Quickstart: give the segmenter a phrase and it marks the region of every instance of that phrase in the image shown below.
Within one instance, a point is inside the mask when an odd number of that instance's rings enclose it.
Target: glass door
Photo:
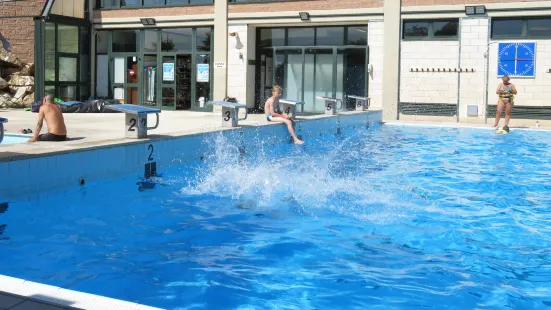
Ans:
[[[190,110],[192,106],[191,104],[192,88],[192,58],[190,53],[186,55],[177,55],[176,58],[176,108],[184,110]],[[207,76],[207,83],[208,81],[208,74]]]
[[[139,104],[139,96],[138,89],[140,73],[138,69],[139,68],[138,57],[135,55],[126,56],[128,55],[120,56],[118,55],[113,57],[113,72],[112,76],[113,94],[113,99],[119,99],[121,103],[130,104]]]
[[[211,86],[210,80],[213,72],[210,54],[205,53],[203,54],[196,54],[194,62],[196,67],[192,71],[192,83],[194,83],[194,87],[192,88],[193,108],[194,111],[212,111],[212,105],[208,105],[208,103],[211,99]]]
[[[351,99],[348,99],[348,95],[363,96],[367,96],[367,48],[339,48],[337,52],[337,82],[336,97],[343,100],[343,108],[349,110],[355,110],[355,100]]]
[[[176,65],[176,56],[168,56],[164,55],[166,56],[162,56],[162,63],[161,92],[162,98],[161,102],[161,106],[163,109],[174,110],[176,109],[176,83],[175,79]]]
[[[283,98],[286,98],[294,100],[303,100],[303,60],[304,58],[302,49],[277,49],[275,52],[275,74],[274,79],[275,83],[283,88]],[[271,96],[271,89],[269,89],[267,95]]]
[[[142,85],[142,101],[144,106],[155,107],[159,107],[157,92],[158,94],[158,79],[159,81],[158,72],[157,55],[144,55],[143,67],[142,74],[143,72]]]
[[[335,85],[334,81],[336,68],[335,64],[334,49],[319,49],[309,48],[305,50],[304,61],[304,99],[305,103],[304,108],[305,112],[318,113],[324,113],[325,109],[325,101],[317,98],[318,96],[335,98]]]

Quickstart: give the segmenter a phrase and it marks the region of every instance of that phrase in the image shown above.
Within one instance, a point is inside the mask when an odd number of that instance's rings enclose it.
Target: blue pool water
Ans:
[[[5,134],[3,139],[1,143],[0,144],[1,145],[13,144],[22,143],[26,142],[31,136],[18,135],[6,134]]]
[[[161,169],[162,176],[149,183],[132,176],[72,190],[65,196],[34,203],[12,202],[1,214],[0,273],[39,282],[169,309],[504,309],[543,309],[551,307],[551,138],[547,132],[513,130],[509,135],[494,136],[490,130],[383,126],[345,133],[340,136],[326,135],[309,141],[302,147],[287,145],[272,146],[256,140],[257,148],[244,156],[221,135],[212,140],[213,152],[202,162]]]

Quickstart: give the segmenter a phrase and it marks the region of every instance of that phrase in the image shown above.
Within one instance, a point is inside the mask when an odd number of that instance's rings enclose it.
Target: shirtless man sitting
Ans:
[[[67,132],[62,113],[58,106],[54,102],[52,95],[48,95],[44,97],[41,107],[39,111],[38,121],[36,129],[33,138],[29,139],[28,142],[45,141],[65,141]],[[39,135],[45,119],[48,129],[48,133]]]
[[[272,89],[272,96],[266,101],[265,106],[265,110],[266,116],[268,121],[273,122],[280,122],[286,124],[289,132],[293,139],[295,144],[304,144],[304,142],[299,139],[296,135],[292,123],[293,121],[290,116],[283,114],[276,113],[274,107],[279,105],[279,99],[281,95],[281,86],[275,85]]]

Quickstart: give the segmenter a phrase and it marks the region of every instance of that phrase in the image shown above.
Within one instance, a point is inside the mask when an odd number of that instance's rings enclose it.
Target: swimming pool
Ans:
[[[406,309],[426,307],[441,309],[505,308],[543,309],[551,305],[551,182],[550,139],[546,132],[514,131],[510,135],[494,136],[489,130],[387,126],[344,132],[340,136],[323,135],[301,147],[286,144],[270,145],[268,141],[248,141],[256,146],[245,152],[231,143],[231,137],[220,134],[211,137],[212,151],[200,162],[176,166],[160,171],[162,176],[152,180],[142,180],[138,175],[102,182],[36,203],[12,202],[0,215],[3,230],[0,251],[0,273],[29,280],[169,309]]]
[[[31,136],[18,135],[6,134],[5,134],[3,139],[1,143],[0,144],[1,145],[13,144],[22,143],[26,142]]]

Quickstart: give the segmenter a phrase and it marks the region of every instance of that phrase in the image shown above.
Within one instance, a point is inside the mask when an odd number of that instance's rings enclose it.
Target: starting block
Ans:
[[[222,107],[222,127],[237,127],[240,120],[247,120],[247,112],[246,105],[241,103],[237,103],[224,101],[215,101],[210,103]],[[238,118],[238,113],[240,108],[245,109],[245,118]]]
[[[347,97],[355,100],[355,110],[358,111],[364,111],[368,109],[370,104],[370,98],[368,97],[356,96],[352,95],[348,95]]]
[[[157,128],[159,124],[159,113],[161,113],[161,110],[152,108],[129,104],[117,104],[113,105],[106,105],[105,108],[120,112],[125,113],[125,138],[140,139],[147,138],[147,131],[152,130]],[[147,127],[147,114],[156,114],[156,125],[153,127]]]
[[[304,106],[305,103],[301,101],[297,101],[288,99],[279,99],[281,110],[282,113],[288,115],[293,119],[297,118],[296,117],[297,112],[296,110],[296,106],[299,105],[301,106],[301,112],[303,112]]]
[[[3,140],[4,136],[4,123],[7,123],[8,121],[8,119],[4,118],[0,118],[0,144]]]
[[[325,114],[328,115],[336,115],[337,107],[337,103],[339,102],[341,103],[341,107],[338,109],[342,109],[342,100],[340,99],[326,97],[318,96],[315,98],[320,99],[325,101]]]

